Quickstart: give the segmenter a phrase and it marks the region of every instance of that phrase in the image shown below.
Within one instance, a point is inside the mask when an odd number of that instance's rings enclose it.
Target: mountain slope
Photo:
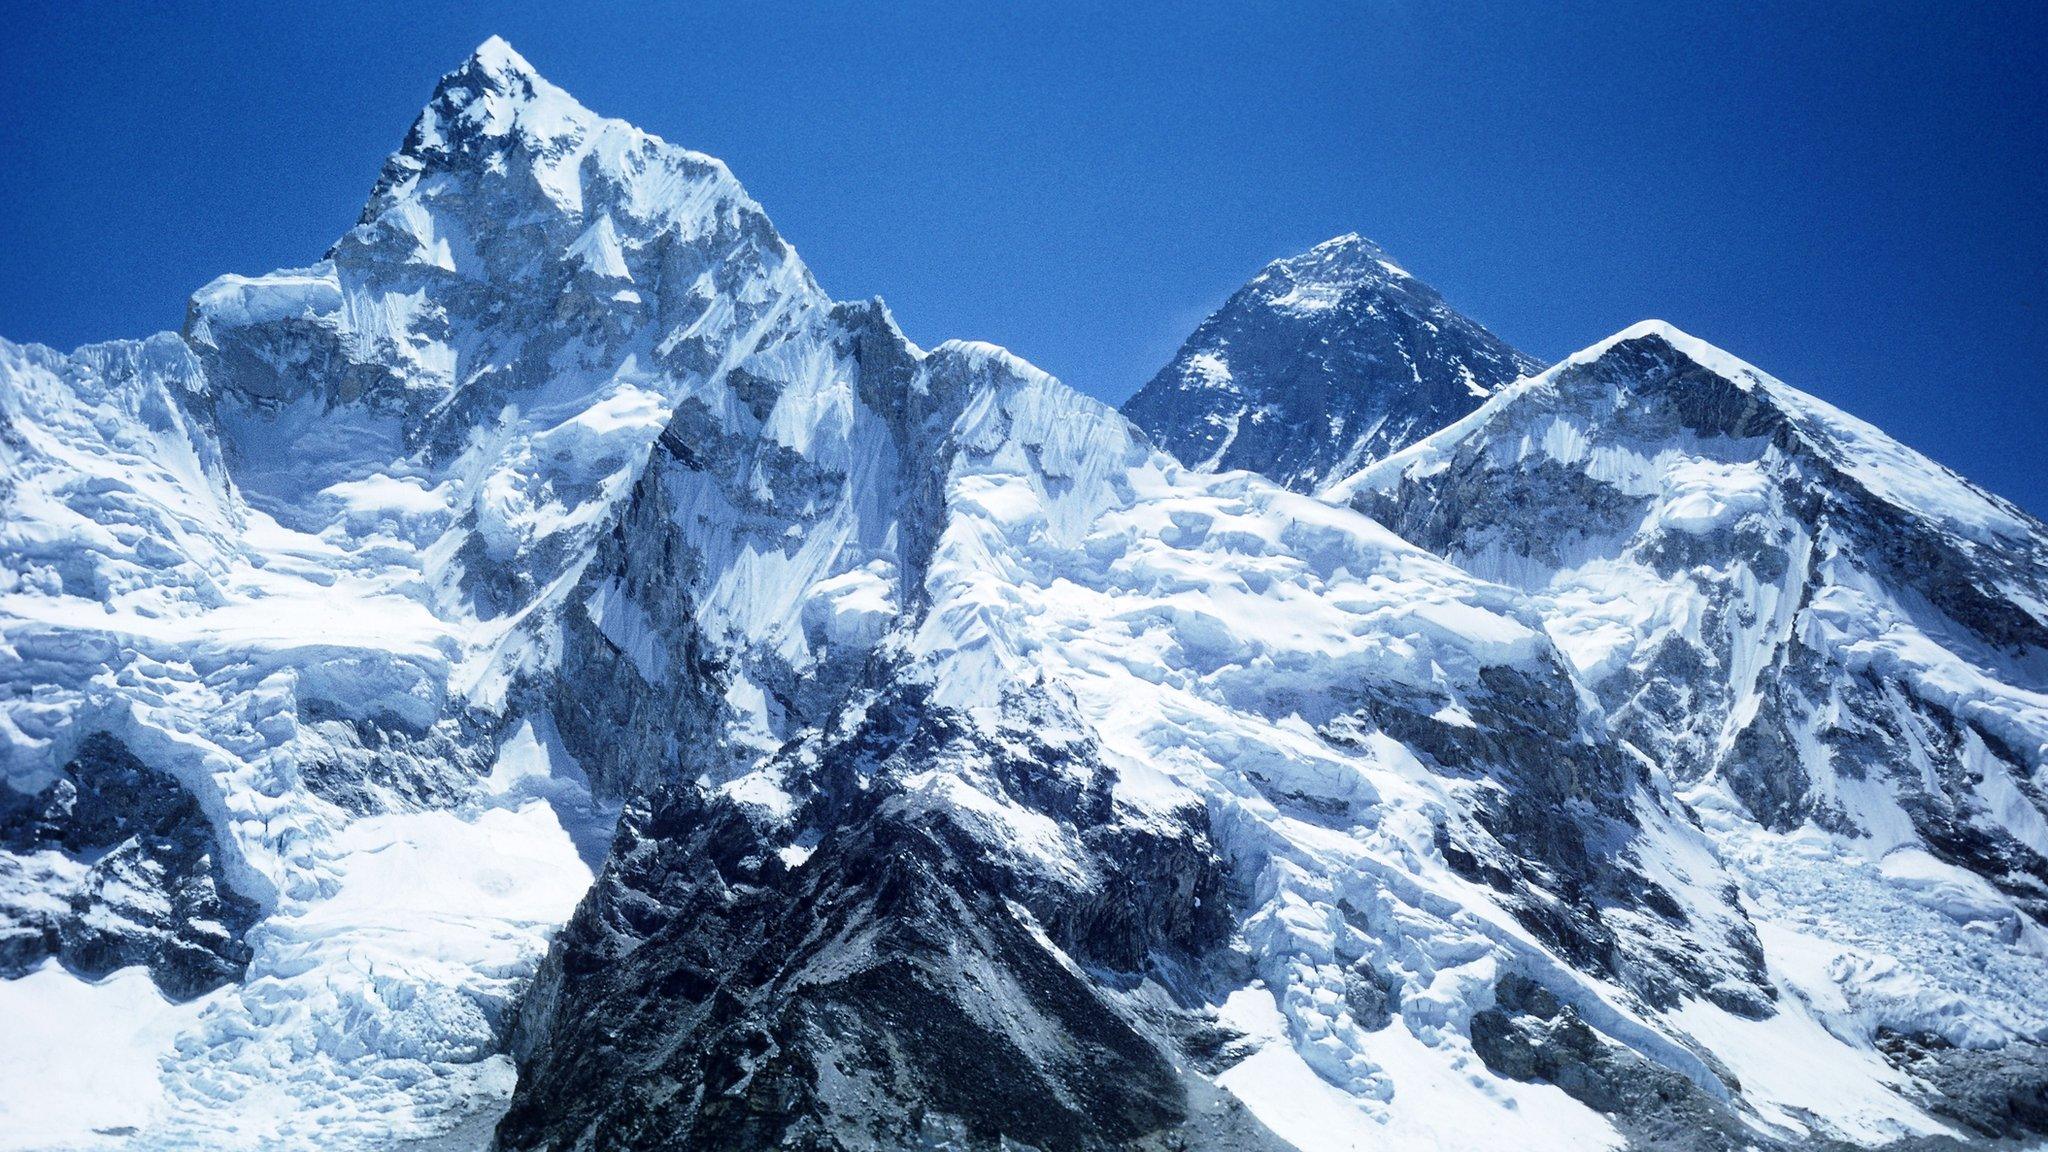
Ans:
[[[2047,1024],[2031,991],[2048,975],[2048,791],[2048,528],[1868,426],[1675,329],[1653,322],[1634,327],[1499,395],[1470,417],[1338,486],[1332,492],[1469,570],[1526,589],[1621,738],[1668,769],[1741,880],[1772,965],[1837,1034],[1902,1050],[1908,1033],[1938,1052],[1998,1052],[2033,1061]]]
[[[1353,234],[1330,240],[1303,254],[1273,262],[1200,325],[1169,364],[1125,404],[1122,412],[1169,452],[1197,471],[1249,469],[1302,492],[1338,480],[1471,412],[1495,389],[1541,367],[1453,309],[1431,288],[1396,265],[1376,245]]]
[[[1615,1140],[1606,1122],[1552,1090],[1453,1074],[1472,1057],[1463,1028],[1503,970],[1522,974],[1722,1094],[1716,1075],[1655,1029],[1653,1006],[1705,995],[1748,1015],[1772,1011],[1740,911],[1718,908],[1714,868],[1635,764],[1593,741],[1562,663],[1505,593],[1477,583],[1359,519],[1247,477],[1199,478],[1152,450],[1118,416],[992,348],[952,344],[920,356],[906,390],[933,403],[941,507],[905,509],[943,524],[909,600],[831,721],[724,785],[672,781],[627,815],[619,851],[552,954],[522,1019],[525,1078],[500,1137],[507,1147],[653,1146],[680,1133],[711,1146],[898,1147],[1002,1135],[1043,1147],[1268,1147],[1258,1124],[1200,1102],[1232,1095],[1283,1136],[1308,1140],[1290,1096],[1304,1092],[1347,1125],[1385,1127],[1413,1146],[1477,1141],[1521,1108],[1548,1118],[1532,1147]],[[1006,1070],[1000,1080],[938,1055],[965,1051]],[[1255,1050],[1266,1070],[1231,1081]]]

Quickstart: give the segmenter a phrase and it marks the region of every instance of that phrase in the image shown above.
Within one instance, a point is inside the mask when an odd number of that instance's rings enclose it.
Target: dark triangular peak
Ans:
[[[1370,241],[1351,233],[1269,265],[1201,324],[1170,363],[1124,406],[1125,414],[1188,466],[1203,470],[1258,470],[1297,490],[1311,491],[1423,438],[1473,410],[1500,386],[1541,367],[1444,302],[1435,290],[1403,269]]]

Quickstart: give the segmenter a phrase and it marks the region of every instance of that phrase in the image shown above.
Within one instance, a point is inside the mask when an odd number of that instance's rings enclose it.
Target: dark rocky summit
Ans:
[[[1349,234],[1268,266],[1198,327],[1169,364],[1123,406],[1123,413],[1187,466],[1205,470],[1250,469],[1302,492],[1335,482],[1470,413],[1497,388],[1542,367],[1449,306],[1431,287],[1404,271],[1371,241]]]

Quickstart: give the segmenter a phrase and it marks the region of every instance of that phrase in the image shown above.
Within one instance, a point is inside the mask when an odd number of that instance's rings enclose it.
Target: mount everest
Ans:
[[[1170,363],[1124,405],[1123,412],[1159,445],[1198,471],[1244,468],[1305,492],[1338,480],[1471,412],[1496,389],[1543,367],[1446,305],[1444,300],[1370,242],[1352,234],[1330,240],[1303,254],[1274,262],[1201,323]]]
[[[723,165],[587,111],[496,38],[441,81],[349,232],[315,265],[205,285],[180,332],[62,353],[0,341],[0,679],[0,1146],[16,1148],[1166,1148],[1964,1148],[2048,1133],[2048,794],[2048,529],[1864,424],[1665,324],[1642,324],[1541,371],[1356,236],[1273,265],[1227,303],[1120,415],[989,344],[912,345],[880,302],[833,302]]]

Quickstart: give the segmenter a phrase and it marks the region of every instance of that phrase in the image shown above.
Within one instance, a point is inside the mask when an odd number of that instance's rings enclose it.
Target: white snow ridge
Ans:
[[[911,345],[881,302],[833,302],[723,165],[586,110],[495,37],[439,83],[352,229],[317,263],[200,288],[183,331],[76,350],[0,345],[0,1149],[1444,1149],[2016,1147],[2048,1126],[2048,528],[1866,425],[1663,323],[1641,324],[1541,373],[1356,235],[1271,266],[1202,328],[1122,416],[990,344]]]

